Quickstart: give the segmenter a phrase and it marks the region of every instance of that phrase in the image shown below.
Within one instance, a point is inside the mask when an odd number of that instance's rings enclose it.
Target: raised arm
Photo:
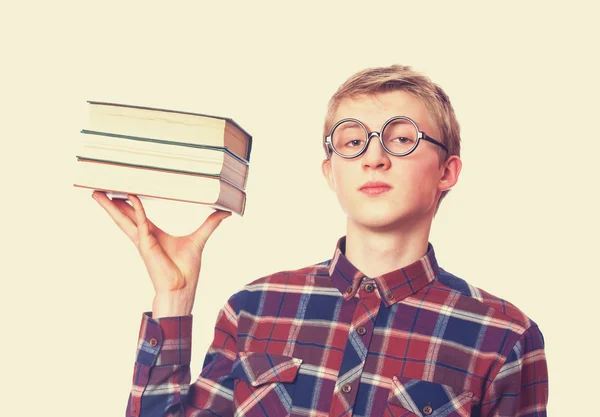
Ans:
[[[134,194],[128,197],[129,202],[119,199],[109,199],[104,192],[94,192],[93,197],[105,210],[119,227],[135,244],[146,267],[155,291],[151,313],[145,313],[142,320],[133,378],[133,388],[128,401],[127,416],[188,416],[215,415],[215,407],[220,410],[216,415],[227,415],[231,410],[231,404],[226,404],[232,387],[227,377],[236,354],[234,337],[237,325],[232,307],[229,303],[219,314],[214,338],[200,378],[190,391],[190,375],[192,312],[201,265],[202,253],[208,239],[224,218],[232,214],[221,210],[213,212],[197,230],[186,236],[171,236],[160,229],[147,218],[141,201]]]

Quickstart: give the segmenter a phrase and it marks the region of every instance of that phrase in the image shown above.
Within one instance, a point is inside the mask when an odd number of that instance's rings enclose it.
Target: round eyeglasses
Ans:
[[[356,119],[348,118],[338,121],[332,128],[329,135],[325,137],[324,146],[329,159],[332,150],[342,158],[355,158],[365,152],[372,137],[377,136],[384,150],[393,156],[405,156],[415,151],[422,139],[441,147],[448,153],[447,147],[418,129],[416,122],[406,116],[396,116],[385,122],[380,132],[373,131],[369,132],[362,122]]]

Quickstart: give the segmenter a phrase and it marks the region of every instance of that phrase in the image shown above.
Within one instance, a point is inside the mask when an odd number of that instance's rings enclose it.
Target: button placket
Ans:
[[[367,353],[373,336],[375,323],[381,304],[381,300],[374,279],[364,279],[354,285],[353,290],[356,296],[353,301],[355,308],[352,319],[349,323],[351,331],[348,335],[348,341],[344,350],[343,367],[347,371],[338,373],[338,381],[346,381],[336,387],[336,397],[340,398],[332,401],[329,415],[344,415],[349,407],[354,405],[360,381],[360,375],[363,371],[367,358]],[[358,368],[362,361],[362,368]]]

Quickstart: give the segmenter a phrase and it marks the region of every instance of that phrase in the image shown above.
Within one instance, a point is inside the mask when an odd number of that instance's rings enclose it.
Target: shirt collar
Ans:
[[[429,242],[427,252],[422,258],[407,266],[373,278],[382,299],[387,307],[415,293],[433,281],[438,274],[439,270],[433,247]],[[346,236],[338,240],[334,254],[329,266],[329,273],[332,282],[339,290],[347,300],[355,296],[361,280],[367,276],[359,270],[345,257],[345,250]]]

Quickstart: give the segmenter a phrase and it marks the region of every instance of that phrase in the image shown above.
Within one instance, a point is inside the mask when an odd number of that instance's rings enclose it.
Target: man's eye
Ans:
[[[359,139],[354,139],[356,140],[352,140],[347,143],[347,146],[356,147],[361,146],[363,141]]]
[[[405,143],[410,143],[412,140],[410,138],[404,137],[398,137],[394,139],[391,141],[396,141],[400,143],[407,144]]]

